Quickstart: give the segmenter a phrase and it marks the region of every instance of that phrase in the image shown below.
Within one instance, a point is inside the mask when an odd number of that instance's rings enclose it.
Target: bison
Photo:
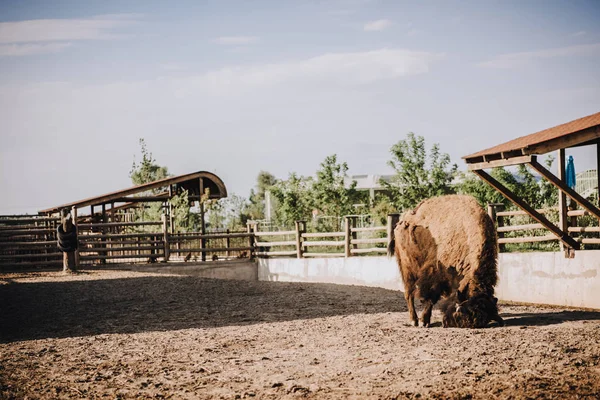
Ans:
[[[493,222],[472,196],[450,195],[423,200],[414,210],[406,212],[396,226],[388,251],[390,255],[395,254],[405,289],[405,295],[411,320],[414,325],[418,327],[418,320],[414,305],[414,297],[418,296],[424,305],[422,316],[423,326],[429,327],[433,305],[442,298],[447,299],[442,307],[444,327],[483,327],[494,321],[503,326],[502,318],[498,315],[497,300],[494,296],[494,287],[497,282],[497,239]]]

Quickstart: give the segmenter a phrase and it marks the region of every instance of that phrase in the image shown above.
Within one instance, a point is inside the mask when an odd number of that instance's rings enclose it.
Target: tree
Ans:
[[[557,205],[557,190],[551,183],[544,179],[537,180],[534,174],[529,171],[525,165],[519,165],[514,173],[502,167],[493,168],[489,175],[501,183],[516,195],[522,198],[534,208],[538,208],[551,207]],[[516,208],[511,202],[488,184],[471,172],[461,173],[461,182],[458,186],[458,193],[473,195],[484,208],[489,203],[501,203],[507,208]],[[548,156],[544,163],[549,170],[554,160],[554,157]]]
[[[312,188],[314,203],[315,207],[326,216],[339,217],[353,213],[353,206],[358,198],[358,193],[356,189],[356,181],[352,181],[347,188],[344,181],[347,177],[348,166],[346,162],[338,163],[336,154],[324,158],[326,159],[320,164],[320,168],[316,173],[316,180]]]
[[[248,205],[246,211],[250,219],[257,220],[265,219],[265,201],[266,193],[272,186],[276,184],[277,180],[271,173],[264,171],[260,171],[257,178],[256,192],[253,188],[250,193]]]
[[[392,159],[388,163],[395,171],[395,175],[389,183],[382,180],[381,184],[391,193],[392,201],[398,210],[402,210],[415,207],[421,200],[431,197],[453,193],[451,182],[455,175],[457,168],[456,164],[452,164],[449,155],[441,152],[438,144],[434,144],[428,155],[425,146],[425,139],[421,136],[416,136],[411,131],[405,140],[401,140],[391,148]]]
[[[135,163],[135,156],[132,166],[132,168],[129,175],[134,185],[139,185],[170,177],[167,167],[158,165],[153,157],[152,153],[148,151],[144,138],[140,138],[139,141],[141,148],[142,159],[140,163]]]
[[[157,163],[152,154],[147,148],[145,140],[140,137],[139,142],[141,149],[142,160],[138,163],[134,160],[129,175],[134,185],[140,185],[169,177],[170,175],[166,166],[162,166]],[[200,216],[191,212],[187,191],[183,190],[178,193],[170,199],[176,230],[181,231],[195,230],[199,226]],[[135,219],[141,221],[159,221],[163,213],[163,207],[161,202],[153,202],[148,205],[137,209]],[[153,189],[149,192],[153,194],[158,194],[161,189]]]
[[[311,218],[311,213],[314,206],[311,193],[313,182],[312,178],[308,177],[299,176],[295,173],[290,173],[288,180],[278,182],[272,187],[271,192],[274,198],[277,200],[278,206],[275,213],[275,220],[279,225],[290,227],[298,220],[307,220]]]

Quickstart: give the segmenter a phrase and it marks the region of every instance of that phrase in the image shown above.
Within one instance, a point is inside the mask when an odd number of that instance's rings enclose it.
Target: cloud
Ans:
[[[105,15],[97,16],[87,19],[49,19],[31,20],[12,22],[4,22],[0,23],[0,43],[46,42],[63,41],[108,39],[115,37],[114,29],[137,23],[140,16],[137,14],[117,14],[115,15]]]
[[[364,31],[382,31],[386,29],[392,25],[391,21],[387,19],[382,19],[378,20],[372,21],[366,23],[363,28]]]
[[[50,54],[59,52],[68,47],[72,46],[72,43],[68,42],[56,42],[58,43],[37,44],[39,43],[27,44],[14,44],[0,45],[0,57],[7,56],[24,56],[40,54]]]
[[[214,39],[214,42],[219,44],[226,45],[247,45],[257,43],[259,40],[259,38],[255,36],[225,36]]]
[[[138,14],[114,14],[110,15],[100,15],[85,19],[42,19],[0,23],[0,56],[20,56],[55,53],[71,46],[71,41],[115,39],[121,36],[117,31],[122,28],[138,22],[142,16]],[[48,42],[50,44],[41,44]]]
[[[587,33],[584,31],[580,31],[573,33],[569,36],[573,37],[577,37],[585,35]]]
[[[488,61],[482,62],[476,65],[481,67],[505,69],[514,68],[529,64],[534,61],[538,60],[563,57],[580,56],[600,55],[600,43],[577,45],[558,48],[540,50],[536,51],[505,54],[497,56]]]
[[[208,72],[202,75],[197,76],[183,85],[188,90],[197,90],[194,86],[201,85],[208,91],[230,93],[230,91],[259,86],[271,86],[290,81],[315,82],[333,85],[353,86],[372,83],[383,80],[400,78],[428,72],[432,63],[441,59],[444,55],[401,49],[380,49],[371,51],[348,53],[330,53],[298,61],[273,64],[228,67]]]

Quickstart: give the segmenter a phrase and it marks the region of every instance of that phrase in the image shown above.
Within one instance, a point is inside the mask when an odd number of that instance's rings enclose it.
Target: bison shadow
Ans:
[[[60,338],[115,333],[133,333],[149,331],[162,331],[252,324],[355,314],[365,314],[407,311],[402,292],[378,288],[315,283],[259,282],[211,279],[188,276],[165,276],[118,279],[18,283],[13,280],[0,286],[0,342],[8,342],[44,338]]]
[[[589,321],[600,320],[600,312],[575,310],[561,310],[561,311],[541,313],[500,313],[504,320],[505,326],[544,326],[576,321]]]

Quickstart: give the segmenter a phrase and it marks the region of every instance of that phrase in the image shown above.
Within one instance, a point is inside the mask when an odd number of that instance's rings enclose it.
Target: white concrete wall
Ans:
[[[563,253],[502,253],[499,258],[499,282],[496,291],[499,300],[593,308],[600,309],[600,251],[596,250],[576,251],[575,259],[565,259]],[[394,258],[382,257],[364,257],[305,259],[282,258],[258,260],[258,279],[267,281],[317,282],[374,286],[390,289],[404,290]]]

